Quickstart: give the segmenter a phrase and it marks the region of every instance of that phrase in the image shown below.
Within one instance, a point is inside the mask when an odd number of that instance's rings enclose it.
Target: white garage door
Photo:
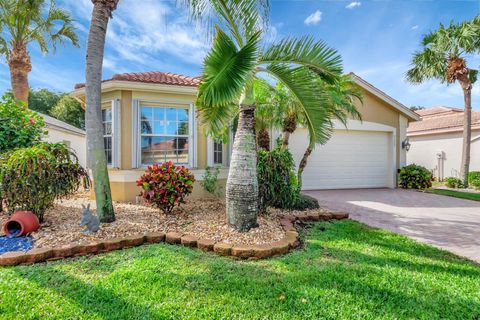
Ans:
[[[328,189],[365,188],[392,187],[393,174],[393,163],[391,139],[391,133],[371,131],[335,130],[334,134],[326,145],[316,147],[308,159],[308,163],[303,174],[303,190]],[[299,129],[291,136],[290,149],[297,165],[304,154],[308,141],[308,135],[306,129]]]

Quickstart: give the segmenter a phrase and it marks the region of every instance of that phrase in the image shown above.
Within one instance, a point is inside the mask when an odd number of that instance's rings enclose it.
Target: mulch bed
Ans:
[[[291,215],[303,215],[309,212],[324,213],[322,209],[298,212],[275,209],[269,209],[267,214],[259,216],[258,221],[260,226],[246,233],[237,232],[227,225],[225,218],[225,200],[215,199],[188,200],[186,204],[174,209],[172,213],[165,215],[157,209],[142,205],[114,202],[116,221],[110,224],[102,224],[100,230],[96,233],[89,235],[82,234],[83,228],[79,226],[81,215],[81,205],[90,203],[93,212],[95,208],[95,201],[90,200],[87,194],[80,194],[70,199],[56,202],[54,207],[46,212],[45,221],[37,232],[33,233],[34,248],[46,248],[59,247],[64,245],[89,243],[93,241],[106,240],[114,238],[122,238],[152,232],[175,232],[185,234],[192,234],[203,239],[210,239],[216,242],[223,242],[229,244],[258,245],[278,241],[283,238],[285,233],[279,223],[281,216],[287,213]],[[0,225],[9,217],[4,213],[0,213]]]

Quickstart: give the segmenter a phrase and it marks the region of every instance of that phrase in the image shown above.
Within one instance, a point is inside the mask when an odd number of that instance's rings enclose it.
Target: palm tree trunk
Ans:
[[[257,134],[257,145],[258,149],[269,151],[270,149],[270,135],[268,130],[264,128],[265,129],[260,129]]]
[[[464,103],[463,140],[462,151],[461,170],[460,174],[462,179],[465,186],[468,186],[468,179],[470,159],[471,139],[471,120],[472,116],[471,97],[471,84],[462,86],[464,93]]]
[[[8,61],[10,71],[11,85],[14,98],[21,101],[25,103],[25,107],[28,107],[29,86],[28,79],[28,74],[32,68],[29,54],[27,50],[26,45],[22,44],[14,44],[12,49],[9,54]]]
[[[302,178],[303,172],[307,164],[307,160],[310,155],[311,155],[313,148],[311,145],[309,145],[306,150],[300,162],[297,174],[298,186],[298,191],[300,192],[302,189]]]
[[[257,226],[258,196],[257,162],[255,124],[254,117],[255,105],[241,105],[237,131],[235,137],[226,189],[227,223],[238,231],[245,232]]]
[[[93,1],[94,5],[88,38],[86,62],[86,111],[85,116],[86,122],[88,165],[92,171],[97,208],[97,214],[101,222],[113,222],[115,217],[112,200],[104,145],[101,106],[101,87],[102,67],[104,52],[105,40],[109,19],[113,10],[104,0]]]
[[[283,131],[282,137],[283,135],[282,145],[282,149],[287,149],[289,144],[290,132],[286,131]]]

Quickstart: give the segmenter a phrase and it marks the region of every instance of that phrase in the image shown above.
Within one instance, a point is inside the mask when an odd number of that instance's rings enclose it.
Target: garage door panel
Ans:
[[[389,142],[391,135],[387,132],[358,131],[336,130],[327,144],[316,148],[308,159],[308,163],[303,174],[303,186],[304,190],[315,189],[367,188],[378,187],[388,187],[391,173],[391,155],[392,149]],[[307,146],[308,140],[308,135],[305,129],[301,129],[291,136],[290,149],[297,165],[300,161]]]

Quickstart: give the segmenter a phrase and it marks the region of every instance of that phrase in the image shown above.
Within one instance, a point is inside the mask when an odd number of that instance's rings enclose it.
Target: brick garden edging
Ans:
[[[223,256],[229,256],[242,259],[262,259],[285,254],[301,245],[299,235],[295,226],[295,221],[306,222],[325,221],[347,219],[349,214],[338,212],[336,213],[306,214],[294,216],[295,215],[285,215],[281,217],[280,223],[286,234],[283,239],[268,244],[256,245],[237,245],[218,242],[208,239],[199,239],[193,235],[190,235],[172,232],[167,233],[159,232],[148,233],[144,235],[132,236],[122,238],[118,238],[83,244],[68,245],[55,248],[45,248],[33,249],[26,252],[17,251],[15,252],[8,252],[0,256],[0,266],[9,266],[23,264],[30,264],[48,261],[52,261],[70,257],[75,257],[106,252],[148,244],[164,242],[199,249],[206,252],[211,251]]]

